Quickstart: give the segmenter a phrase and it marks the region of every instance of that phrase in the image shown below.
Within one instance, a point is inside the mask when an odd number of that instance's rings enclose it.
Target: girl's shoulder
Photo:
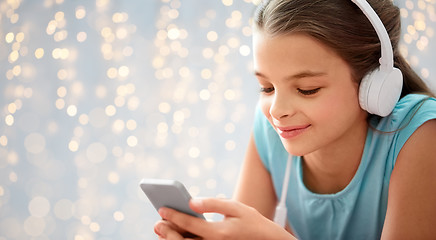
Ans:
[[[400,238],[428,239],[434,237],[436,233],[434,226],[436,219],[436,193],[435,189],[436,185],[436,151],[434,151],[434,143],[436,140],[436,108],[434,99],[430,99],[425,101],[422,105],[416,112],[415,117],[419,120],[412,120],[410,124],[413,128],[413,132],[408,135],[406,141],[399,152],[390,180],[388,205],[385,223],[383,231],[383,237],[395,239]],[[415,125],[414,121],[420,123]]]
[[[404,130],[415,131],[417,127],[418,127],[428,120],[436,118],[436,99],[432,97],[422,94],[408,94],[399,100],[391,114],[383,118],[377,117],[375,116],[370,119],[370,125],[381,132],[392,133],[400,133]]]

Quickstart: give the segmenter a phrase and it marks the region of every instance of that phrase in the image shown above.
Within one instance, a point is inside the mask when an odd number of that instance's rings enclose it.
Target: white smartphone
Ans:
[[[192,210],[189,206],[189,201],[191,197],[189,193],[182,183],[178,181],[174,180],[162,179],[142,179],[140,183],[141,188],[155,208],[157,210],[162,207],[168,207],[187,214],[204,219],[206,218],[202,215]]]

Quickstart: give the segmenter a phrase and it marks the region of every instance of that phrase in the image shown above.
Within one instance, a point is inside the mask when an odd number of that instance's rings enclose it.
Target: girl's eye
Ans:
[[[274,88],[273,87],[263,88],[264,87],[260,88],[260,92],[265,93],[270,93],[274,91]]]
[[[318,92],[321,88],[317,88],[308,90],[304,90],[299,88],[297,90],[300,94],[307,95],[312,95]]]

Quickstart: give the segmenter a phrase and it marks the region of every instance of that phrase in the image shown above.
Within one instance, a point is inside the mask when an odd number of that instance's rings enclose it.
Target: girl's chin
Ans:
[[[306,148],[299,147],[295,146],[295,144],[292,145],[286,142],[282,138],[282,142],[286,151],[291,155],[296,156],[302,156],[306,155],[312,151],[308,151],[308,149]]]

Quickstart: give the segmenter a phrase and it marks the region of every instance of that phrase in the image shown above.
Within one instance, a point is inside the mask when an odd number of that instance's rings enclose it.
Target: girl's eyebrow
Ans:
[[[284,79],[293,80],[297,80],[303,78],[312,77],[316,77],[325,75],[328,73],[321,71],[317,71],[305,70],[298,73],[285,77]],[[257,71],[255,71],[255,76],[268,79],[269,78],[265,75]]]
[[[261,73],[257,71],[255,71],[254,74],[255,76],[263,78],[268,78],[266,76]]]
[[[320,71],[314,71],[306,70],[308,71],[303,71],[297,74],[288,77],[285,79],[298,79],[310,77],[316,77],[326,75],[327,73]]]

